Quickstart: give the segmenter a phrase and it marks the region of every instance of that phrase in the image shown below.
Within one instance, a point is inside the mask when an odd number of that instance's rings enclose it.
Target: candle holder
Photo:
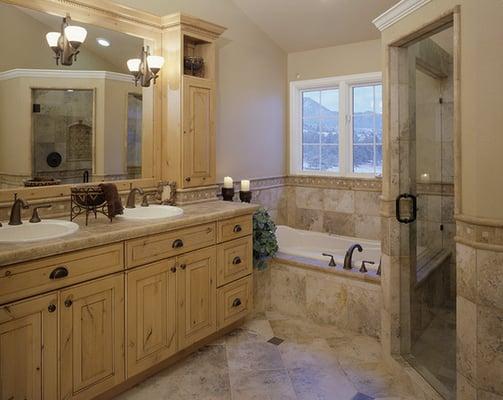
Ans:
[[[222,196],[224,201],[233,201],[234,195],[235,193],[234,188],[228,188],[222,187]]]
[[[252,192],[250,191],[241,191],[240,190],[239,195],[241,202],[243,202],[250,203],[252,198]]]

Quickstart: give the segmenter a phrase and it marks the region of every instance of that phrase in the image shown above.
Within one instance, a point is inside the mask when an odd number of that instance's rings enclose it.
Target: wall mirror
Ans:
[[[61,59],[56,63],[55,55],[46,38],[47,32],[60,32],[64,15],[53,15],[11,4],[0,2],[0,133],[0,190],[118,180],[154,178],[154,91],[154,85],[148,88],[136,87],[128,69],[127,60],[138,57],[143,46],[152,44],[142,38],[72,19],[69,25],[84,27],[87,35],[71,65],[61,65]]]

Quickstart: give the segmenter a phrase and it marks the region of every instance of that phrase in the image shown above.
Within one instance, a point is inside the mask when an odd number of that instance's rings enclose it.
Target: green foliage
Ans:
[[[275,231],[276,233],[276,226],[265,208],[261,208],[255,212],[253,219],[253,248],[254,266],[258,269],[265,269],[267,266],[267,259],[274,256],[278,250],[278,246]]]

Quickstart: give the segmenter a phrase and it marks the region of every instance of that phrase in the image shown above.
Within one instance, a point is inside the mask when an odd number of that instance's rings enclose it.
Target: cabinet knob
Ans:
[[[242,231],[242,229],[241,225],[238,224],[234,226],[233,231],[234,233],[238,233]]]
[[[241,305],[242,303],[240,299],[241,298],[237,298],[233,301],[232,306],[233,307],[237,307]]]
[[[191,181],[191,177],[186,177],[185,180],[186,182],[190,182]]]
[[[50,304],[48,307],[48,311],[51,313],[55,312],[56,310],[56,305],[54,304]]]
[[[71,299],[67,299],[64,303],[65,307],[67,307],[68,308],[72,306],[73,302]]]
[[[176,266],[174,266],[170,268],[170,270],[172,273],[176,273]]]
[[[61,279],[68,276],[68,269],[64,266],[62,266],[55,269],[50,273],[49,277],[52,281],[53,280]]]
[[[238,256],[237,256],[233,259],[232,263],[233,265],[237,265],[241,264],[242,261],[240,257]]]
[[[186,264],[181,264],[180,267],[183,271],[184,270],[186,269]]]
[[[181,239],[177,239],[173,242],[172,247],[173,248],[182,248],[184,244],[182,240]]]

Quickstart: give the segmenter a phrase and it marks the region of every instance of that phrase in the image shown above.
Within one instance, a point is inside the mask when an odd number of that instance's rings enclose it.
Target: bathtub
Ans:
[[[327,268],[330,258],[322,255],[322,253],[328,253],[333,255],[338,269],[342,267],[346,252],[350,246],[357,243],[362,246],[363,251],[359,252],[355,249],[352,259],[353,268],[360,270],[362,260],[375,262],[372,264],[365,264],[369,274],[375,275],[380,262],[381,250],[379,241],[370,240],[302,230],[291,228],[287,226],[278,226],[276,232],[279,248],[279,252],[278,257],[287,256],[299,257],[305,260],[314,260],[316,265],[320,265],[320,262],[326,263]]]
[[[322,324],[326,324],[376,337],[380,337],[380,311],[382,307],[381,276],[376,274],[380,259],[380,242],[301,230],[279,225],[276,232],[279,244],[279,251],[264,270],[254,269],[254,307],[257,312],[277,312],[281,314]],[[342,269],[345,254],[348,248],[357,242],[364,248],[362,253],[354,252],[352,270]],[[328,264],[331,258],[322,256],[322,252],[333,253],[337,266],[332,268]],[[359,272],[362,260],[374,261],[375,265],[367,265],[367,272]]]

